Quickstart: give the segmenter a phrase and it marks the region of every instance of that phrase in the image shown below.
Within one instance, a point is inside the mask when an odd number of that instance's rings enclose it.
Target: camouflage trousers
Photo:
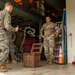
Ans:
[[[11,57],[12,60],[16,60],[15,49],[15,44],[14,46],[13,41],[9,41],[9,53]],[[9,60],[9,57],[8,58]]]
[[[55,40],[54,38],[46,37],[48,38],[44,38],[44,52],[47,59],[53,59],[53,55],[54,51],[53,48],[54,50]]]
[[[7,57],[8,59],[9,51],[9,44],[7,38],[8,37],[4,34],[0,34],[0,66],[5,64]]]

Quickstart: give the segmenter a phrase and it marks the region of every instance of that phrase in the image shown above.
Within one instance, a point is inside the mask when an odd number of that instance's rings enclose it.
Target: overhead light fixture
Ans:
[[[18,3],[22,1],[20,0],[13,0]]]
[[[22,0],[14,0],[15,2],[20,4],[21,6],[22,4]]]
[[[28,2],[32,4],[34,0],[28,0]]]

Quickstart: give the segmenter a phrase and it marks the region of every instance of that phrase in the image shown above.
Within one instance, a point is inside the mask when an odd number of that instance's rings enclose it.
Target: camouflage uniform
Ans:
[[[53,51],[55,43],[55,37],[56,36],[58,35],[60,30],[56,25],[56,23],[51,22],[49,23],[45,23],[42,27],[40,31],[40,33],[42,36],[44,31],[44,48],[45,52],[44,50],[46,58],[49,59],[53,59],[53,52],[55,51]],[[50,37],[51,34],[54,34],[55,36],[54,37]]]
[[[9,51],[11,52],[9,52],[12,60],[16,60],[15,49],[15,45],[14,45],[12,37],[14,33],[12,32],[7,31],[6,33],[8,37],[9,45]],[[9,57],[8,56],[8,58],[9,58]]]
[[[8,38],[6,34],[6,30],[11,31],[15,31],[15,30],[11,25],[11,17],[9,13],[8,14],[7,10],[3,9],[5,10],[0,11],[0,66],[5,64],[6,59],[8,58],[9,50],[9,43]]]

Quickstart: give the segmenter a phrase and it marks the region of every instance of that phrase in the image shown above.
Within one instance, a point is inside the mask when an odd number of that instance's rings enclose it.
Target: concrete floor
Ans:
[[[20,63],[16,64],[10,64],[9,68],[10,66],[12,69],[7,72],[2,73],[4,72],[0,72],[0,75],[75,75],[75,65],[70,64],[64,65],[56,65],[58,64],[49,65],[42,63],[41,67],[35,68],[31,68],[23,67],[23,63]]]

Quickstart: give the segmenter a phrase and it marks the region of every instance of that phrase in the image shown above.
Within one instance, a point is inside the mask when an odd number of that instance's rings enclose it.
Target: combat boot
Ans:
[[[16,60],[12,60],[12,63],[16,64],[18,62]]]
[[[52,59],[49,59],[49,63],[47,64],[52,65],[53,64]]]
[[[5,69],[10,70],[12,68],[7,67],[9,66],[3,65],[1,66],[0,67],[1,69]]]
[[[3,69],[7,69],[7,66],[6,65],[2,65],[0,68]]]
[[[7,72],[9,70],[7,69],[1,68],[1,65],[0,68],[0,72]]]

